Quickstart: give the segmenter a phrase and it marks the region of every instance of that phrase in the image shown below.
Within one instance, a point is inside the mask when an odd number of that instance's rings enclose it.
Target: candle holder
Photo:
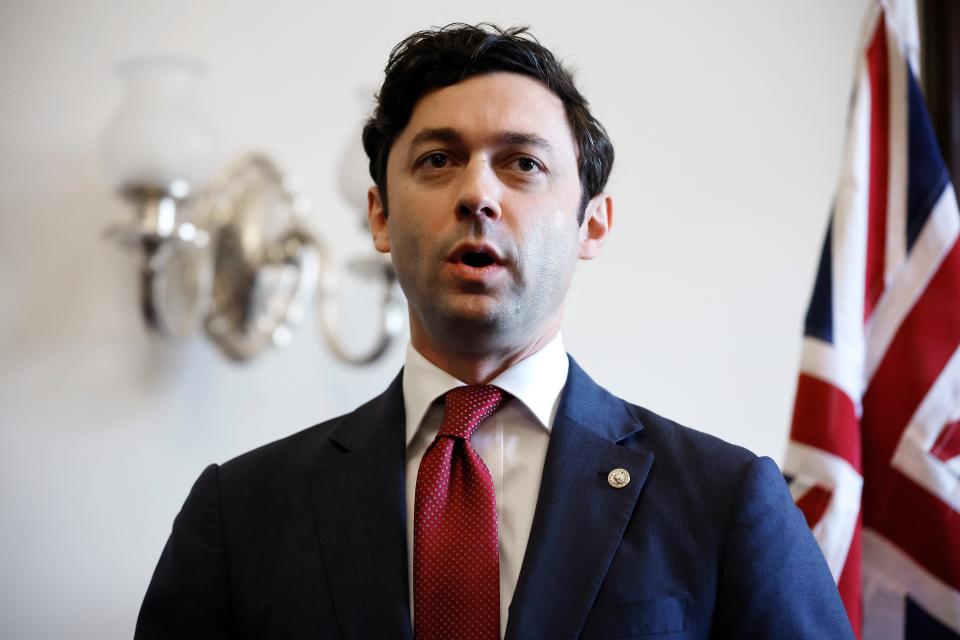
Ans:
[[[124,102],[105,130],[102,145],[104,166],[137,213],[133,222],[110,225],[106,237],[142,253],[140,307],[148,328],[165,337],[183,337],[202,329],[224,355],[235,361],[246,361],[269,348],[286,345],[317,295],[319,329],[334,354],[345,362],[362,365],[378,359],[399,335],[403,325],[403,302],[391,263],[378,255],[352,260],[346,265],[352,272],[384,286],[380,328],[372,346],[362,353],[352,353],[341,340],[340,273],[321,241],[307,230],[308,202],[267,155],[251,152],[238,158],[212,179],[208,179],[217,142],[210,126],[194,102],[194,88],[204,72],[202,64],[178,57],[141,58],[121,64],[118,69],[128,88]]]

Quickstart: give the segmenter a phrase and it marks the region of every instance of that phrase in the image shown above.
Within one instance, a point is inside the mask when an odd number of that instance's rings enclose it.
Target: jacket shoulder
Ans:
[[[350,413],[347,413],[324,421],[287,436],[260,446],[226,461],[221,464],[221,477],[229,476],[247,475],[262,470],[301,467],[308,464],[325,447],[330,445],[330,436]]]
[[[249,478],[283,475],[309,468],[318,455],[327,447],[334,446],[329,437],[350,414],[348,413],[324,421],[302,430],[260,446],[228,460],[220,465],[220,474],[221,482]]]
[[[645,428],[636,434],[636,443],[630,445],[650,451],[654,457],[648,480],[650,499],[676,514],[682,514],[690,521],[710,522],[709,529],[719,536],[714,541],[722,545],[723,533],[741,518],[746,499],[762,494],[771,498],[774,509],[783,512],[795,510],[784,480],[775,462],[768,457],[760,457],[745,448],[673,421],[642,407],[631,405]]]
[[[678,423],[641,406],[627,403],[645,428],[639,434],[645,447],[650,449],[660,461],[682,463],[686,473],[693,473],[700,469],[709,474],[739,473],[757,460],[758,456],[744,447],[730,443],[720,438]]]
[[[396,383],[388,391],[366,402],[352,411],[329,419],[277,440],[268,443],[228,460],[221,465],[221,479],[250,478],[302,472],[313,468],[324,453],[339,446],[335,436],[344,433],[341,427],[351,428],[370,421],[370,417],[380,415],[384,405],[390,401],[389,395]]]

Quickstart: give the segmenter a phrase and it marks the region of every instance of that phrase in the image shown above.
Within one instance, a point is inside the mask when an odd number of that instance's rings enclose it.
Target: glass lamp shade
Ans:
[[[120,189],[147,188],[183,195],[196,189],[208,179],[215,161],[216,137],[210,124],[196,104],[195,89],[206,71],[201,62],[184,58],[162,57],[143,57],[122,62],[116,69],[126,88],[124,100],[106,127],[101,143],[101,155],[105,171]]]

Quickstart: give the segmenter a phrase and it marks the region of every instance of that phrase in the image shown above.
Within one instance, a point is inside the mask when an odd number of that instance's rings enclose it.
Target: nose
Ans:
[[[501,215],[501,208],[500,203],[502,192],[502,185],[496,173],[486,159],[472,159],[468,164],[462,174],[456,204],[456,214],[458,218],[468,218],[482,216],[492,220],[498,220]]]

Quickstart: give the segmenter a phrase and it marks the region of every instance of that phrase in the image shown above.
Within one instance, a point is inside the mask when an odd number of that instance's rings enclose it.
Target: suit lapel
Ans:
[[[332,433],[313,480],[312,493],[322,554],[336,613],[345,638],[410,638],[411,634],[407,573],[406,520],[404,481],[404,408],[400,373],[385,393],[348,415]]]
[[[626,448],[617,444],[643,428],[629,406],[594,383],[571,357],[569,374],[551,433],[535,515],[516,590],[510,608],[506,638],[548,637],[553,638],[576,638],[582,629],[628,523],[653,460],[651,452]],[[607,478],[609,471],[619,468],[627,470],[632,478],[624,488],[614,489]]]

